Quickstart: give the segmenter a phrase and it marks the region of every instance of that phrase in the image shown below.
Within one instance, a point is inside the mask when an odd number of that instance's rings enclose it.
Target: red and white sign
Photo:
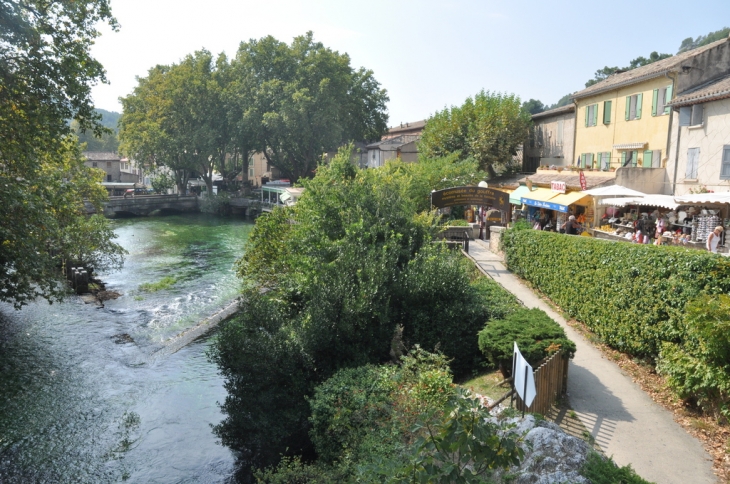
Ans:
[[[581,190],[586,190],[587,186],[585,175],[583,171],[581,169],[580,174],[580,182]]]
[[[565,193],[566,191],[566,182],[562,181],[551,181],[551,190],[557,192],[561,193]]]

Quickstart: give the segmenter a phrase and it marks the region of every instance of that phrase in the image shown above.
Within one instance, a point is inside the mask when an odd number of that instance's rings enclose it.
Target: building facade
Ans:
[[[535,172],[539,166],[567,166],[573,164],[573,146],[575,126],[575,106],[571,104],[532,115],[533,124],[528,141],[523,144],[522,170],[527,173]]]
[[[670,161],[667,166],[668,176],[672,185],[672,195],[683,195],[705,191],[722,192],[730,191],[730,75],[718,80],[680,94],[671,104],[674,127],[670,144]]]
[[[575,148],[574,153],[575,163],[584,168],[599,170],[615,169],[619,167],[636,168],[665,168],[669,161],[673,119],[671,104],[678,92],[686,91],[708,81],[714,76],[722,76],[730,73],[730,44],[727,38],[694,50],[686,52],[628,71],[617,73],[573,95],[576,111]],[[668,179],[662,193],[670,193],[671,188]]]

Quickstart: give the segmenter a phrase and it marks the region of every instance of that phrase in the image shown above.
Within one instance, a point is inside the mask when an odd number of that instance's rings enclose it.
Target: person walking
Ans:
[[[724,230],[722,226],[718,226],[709,234],[706,245],[707,250],[713,253],[717,253],[717,248],[721,239],[721,235]]]
[[[570,235],[578,235],[582,229],[581,225],[577,223],[574,215],[570,215],[568,221],[565,222],[562,227],[564,233]]]

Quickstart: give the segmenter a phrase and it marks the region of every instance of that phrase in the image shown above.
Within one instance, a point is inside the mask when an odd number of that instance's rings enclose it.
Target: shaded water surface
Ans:
[[[240,256],[252,225],[239,220],[219,219],[201,215],[113,221],[118,242],[129,252],[122,272],[102,275],[108,289],[122,293],[122,297],[105,303],[104,309],[85,304],[75,297],[52,305],[39,301],[17,312],[8,305],[0,305],[0,482],[224,482],[234,472],[234,457],[228,449],[218,444],[209,427],[222,419],[217,403],[225,398],[223,381],[205,355],[210,339],[202,339],[173,354],[156,351],[165,346],[165,341],[216,311],[236,296],[239,286],[231,265]]]

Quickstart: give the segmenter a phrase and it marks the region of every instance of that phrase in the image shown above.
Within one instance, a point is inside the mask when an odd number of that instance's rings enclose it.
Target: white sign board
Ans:
[[[566,191],[566,182],[562,181],[551,181],[551,190],[557,192],[561,193],[565,193]]]
[[[531,405],[536,395],[534,375],[533,369],[521,354],[515,341],[514,345],[513,366],[513,372],[514,384],[516,391],[527,407]]]

